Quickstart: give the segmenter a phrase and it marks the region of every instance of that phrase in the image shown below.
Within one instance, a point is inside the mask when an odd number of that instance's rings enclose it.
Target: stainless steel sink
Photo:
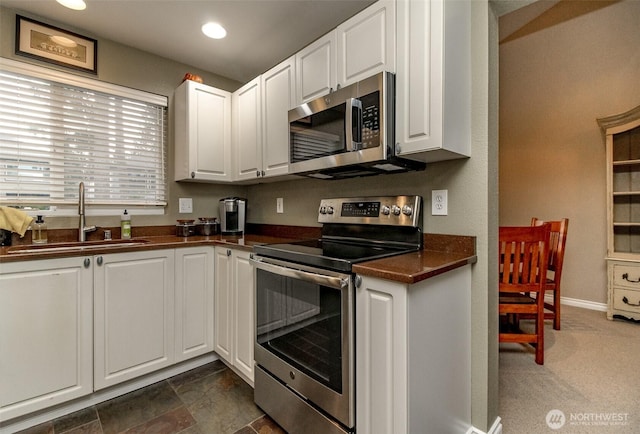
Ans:
[[[129,239],[127,240],[112,240],[92,241],[78,242],[58,243],[22,245],[9,247],[6,252],[9,254],[43,253],[69,251],[79,251],[116,248],[121,247],[127,247],[145,244],[150,241],[144,239],[134,240]]]

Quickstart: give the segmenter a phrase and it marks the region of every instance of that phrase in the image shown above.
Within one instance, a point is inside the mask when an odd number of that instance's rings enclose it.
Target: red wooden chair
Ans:
[[[499,314],[505,319],[504,324],[505,328],[499,332],[499,342],[509,342],[528,343],[535,347],[535,362],[541,365],[544,363],[544,295],[549,257],[550,223],[539,226],[511,227],[499,227]],[[524,314],[534,319],[534,332],[526,332],[520,329],[519,317]]]
[[[545,319],[553,319],[553,328],[560,331],[561,325],[560,316],[561,305],[560,300],[561,292],[560,288],[565,248],[567,237],[568,219],[564,218],[558,221],[543,221],[534,217],[531,221],[531,226],[536,226],[548,223],[551,225],[549,258],[548,269],[546,284],[546,291],[553,291],[553,303],[545,302],[545,308],[551,312],[545,312]]]

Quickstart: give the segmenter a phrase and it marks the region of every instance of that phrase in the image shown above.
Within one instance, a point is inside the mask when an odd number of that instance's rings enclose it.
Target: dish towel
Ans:
[[[0,206],[0,229],[3,229],[18,233],[22,239],[34,218],[20,210],[10,207]]]

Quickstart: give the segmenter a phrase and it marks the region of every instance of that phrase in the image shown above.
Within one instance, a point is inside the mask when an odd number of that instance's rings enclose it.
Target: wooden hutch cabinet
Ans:
[[[640,106],[625,113],[604,118],[597,119],[605,135],[607,167],[607,241],[608,301],[607,318],[612,319],[616,316],[640,320]]]

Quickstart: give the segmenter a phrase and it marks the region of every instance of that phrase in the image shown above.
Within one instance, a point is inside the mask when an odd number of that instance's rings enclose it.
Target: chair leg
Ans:
[[[535,347],[535,362],[540,365],[544,365],[544,302],[538,304],[538,314],[535,319],[535,332],[537,336],[537,341]],[[538,297],[542,296],[539,292]]]
[[[554,300],[553,313],[554,311],[553,328],[556,330],[560,330],[560,317],[561,319],[560,312],[561,307],[560,300],[560,292],[558,287],[554,292],[554,297],[553,295]]]

